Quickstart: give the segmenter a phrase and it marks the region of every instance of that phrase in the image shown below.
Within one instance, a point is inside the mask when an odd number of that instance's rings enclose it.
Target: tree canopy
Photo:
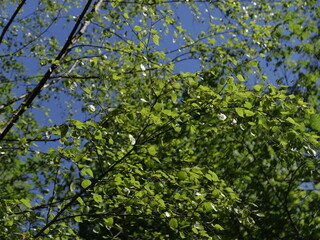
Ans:
[[[249,1],[115,0],[62,1],[36,0],[30,1],[6,0],[1,2],[0,28],[0,181],[2,188],[0,195],[0,239],[320,239],[320,208],[319,141],[320,121],[319,110],[320,6],[317,0],[270,1],[256,0]]]

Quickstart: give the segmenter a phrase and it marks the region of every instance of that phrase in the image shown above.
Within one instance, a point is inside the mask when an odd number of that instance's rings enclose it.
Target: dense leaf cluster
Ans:
[[[0,34],[0,181],[2,188],[0,195],[0,239],[320,239],[319,197],[319,134],[320,128],[319,105],[319,32],[320,6],[316,0],[300,1],[170,1],[164,0],[132,1],[110,0],[84,1],[17,1],[1,1]],[[301,187],[303,183],[309,184],[311,188]]]

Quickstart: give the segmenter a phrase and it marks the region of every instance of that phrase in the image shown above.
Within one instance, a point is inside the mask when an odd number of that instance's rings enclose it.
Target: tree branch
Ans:
[[[7,24],[6,25],[3,30],[0,37],[0,44],[1,44],[5,35],[5,34],[9,28],[12,23],[14,19],[17,15],[21,9],[24,4],[25,4],[26,0],[22,0],[18,7],[17,8]]]
[[[38,96],[42,89],[45,85],[53,72],[59,65],[57,62],[62,61],[69,51],[70,47],[82,36],[89,24],[90,20],[84,22],[81,27],[77,32],[77,30],[85,16],[93,0],[88,0],[88,1],[83,10],[79,18],[71,32],[65,44],[55,60],[56,60],[47,71],[44,75],[41,80],[35,88],[28,95],[25,100],[1,130],[0,133],[0,142],[10,130],[14,124],[14,123],[18,121],[20,117],[31,105],[34,99]],[[103,1],[99,0],[95,5],[91,12],[94,12],[99,9],[100,6]]]

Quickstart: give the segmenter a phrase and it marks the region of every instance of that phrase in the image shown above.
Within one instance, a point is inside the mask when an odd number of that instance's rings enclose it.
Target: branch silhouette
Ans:
[[[11,17],[9,21],[3,29],[3,30],[0,37],[0,44],[1,44],[6,33],[10,26],[14,20],[14,19],[18,14],[22,7],[26,2],[26,0],[22,0],[20,4],[18,6],[14,13]]]
[[[10,130],[14,124],[14,123],[18,121],[21,116],[31,105],[34,99],[38,96],[42,89],[46,84],[55,69],[59,66],[58,62],[64,59],[72,45],[76,43],[81,36],[83,35],[87,28],[90,23],[90,19],[82,23],[82,22],[86,15],[88,10],[92,4],[93,0],[88,0],[74,27],[69,35],[69,36],[62,49],[56,58],[54,62],[47,71],[42,78],[36,87],[26,96],[26,100],[22,102],[19,107],[13,115],[6,123],[0,131],[0,142]],[[103,1],[99,0],[95,3],[91,12],[94,12],[98,10]],[[81,24],[80,30],[78,29]]]

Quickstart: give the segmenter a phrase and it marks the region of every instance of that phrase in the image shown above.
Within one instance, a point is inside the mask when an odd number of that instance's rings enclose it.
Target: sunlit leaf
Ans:
[[[89,187],[91,185],[91,181],[86,179],[82,181],[81,184],[82,187],[85,188]]]
[[[169,224],[170,228],[175,229],[178,227],[178,220],[175,218],[171,218],[169,222]]]

